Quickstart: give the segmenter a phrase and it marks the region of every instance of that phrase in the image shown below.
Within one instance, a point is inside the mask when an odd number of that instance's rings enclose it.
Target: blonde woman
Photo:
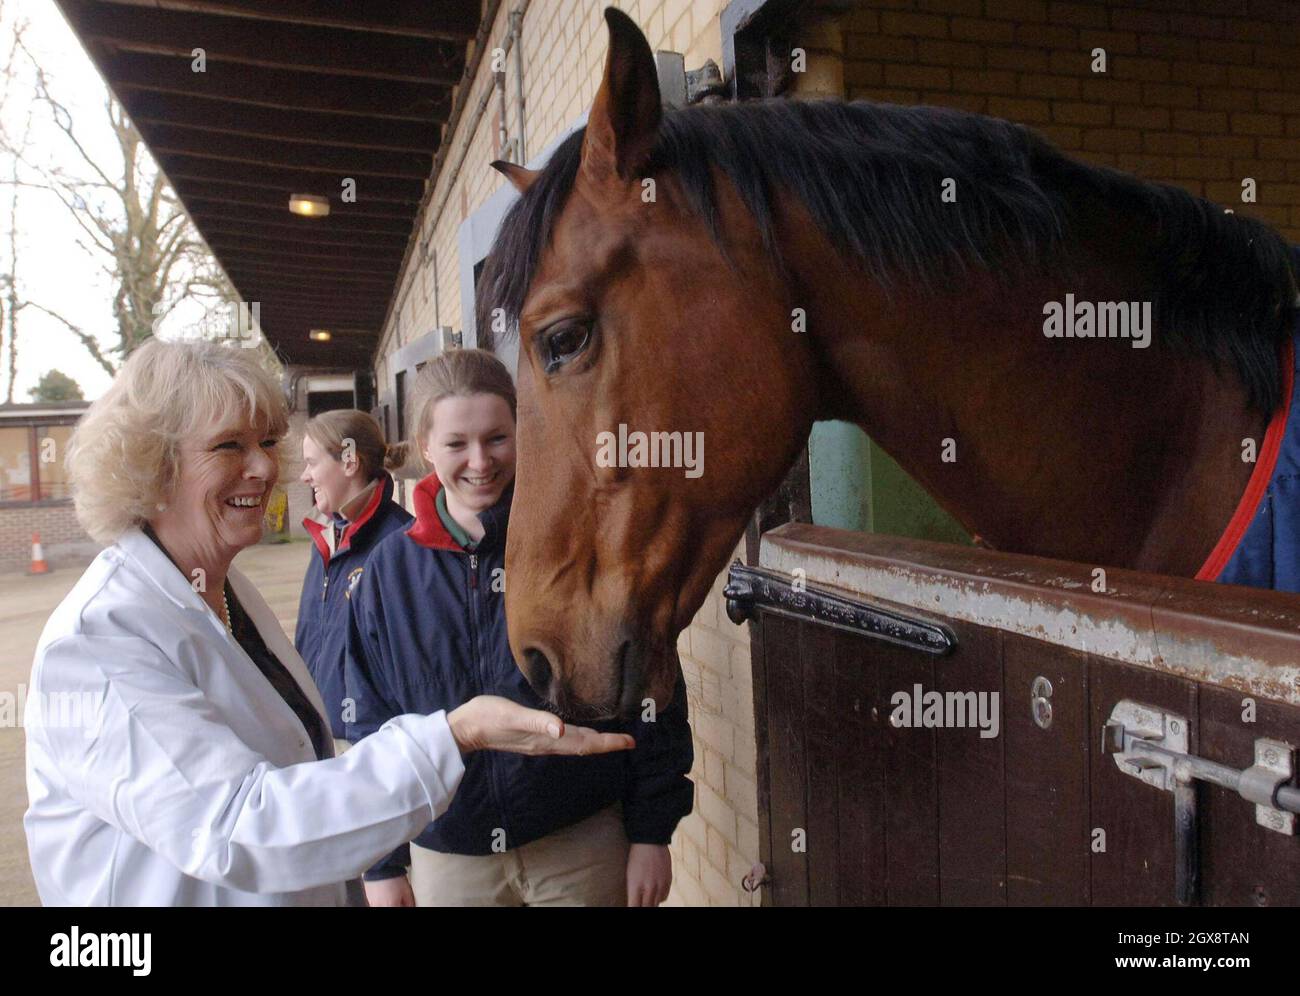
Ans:
[[[413,517],[393,500],[394,482],[388,471],[402,466],[405,446],[387,447],[381,428],[373,417],[357,409],[327,411],[306,422],[302,444],[303,468],[300,480],[312,490],[313,509],[303,521],[315,547],[304,582],[293,641],[321,692],[337,753],[347,749],[345,719],[350,713],[345,702],[343,664],[350,596],[364,572],[365,559],[379,540],[411,523]]]
[[[446,809],[476,749],[574,753],[626,749],[631,739],[563,726],[552,716],[487,696],[456,710],[395,717],[363,745],[336,759],[321,698],[306,668],[256,589],[231,565],[236,553],[261,539],[263,506],[279,475],[279,446],[289,420],[280,388],[244,350],[209,343],[150,341],[134,351],[106,394],[92,405],[73,433],[67,460],[78,517],[90,535],[108,544],[49,619],[38,643],[25,719],[28,809],[24,820],[34,878],[45,905],[337,905],[346,902],[346,882]]]
[[[507,641],[504,607],[504,552],[515,470],[515,393],[509,372],[490,352],[456,349],[427,364],[413,390],[414,441],[430,472],[414,489],[415,523],[376,545],[350,603],[346,685],[357,716],[349,728],[352,739],[367,738],[395,715],[453,708],[479,694],[499,695],[534,709],[544,706],[515,665]],[[656,905],[665,899],[672,880],[668,844],[678,821],[692,809],[693,787],[687,776],[693,757],[683,684],[679,678],[677,702],[654,722],[604,728],[634,733],[638,747],[622,756],[524,760],[489,751],[468,761],[459,798],[413,840],[366,873],[365,891],[371,905]]]

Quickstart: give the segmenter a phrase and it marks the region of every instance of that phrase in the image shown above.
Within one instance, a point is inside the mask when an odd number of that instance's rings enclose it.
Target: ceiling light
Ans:
[[[309,331],[309,339],[320,342],[327,342],[332,338],[330,330],[322,329],[313,329]]]
[[[330,211],[330,206],[327,198],[309,194],[291,194],[289,202],[289,210],[293,213],[304,216],[315,217],[322,217],[328,215]]]

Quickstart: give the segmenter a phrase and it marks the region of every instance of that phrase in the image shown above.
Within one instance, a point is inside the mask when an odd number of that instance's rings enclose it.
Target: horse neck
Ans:
[[[1129,340],[1049,339],[1043,334],[1043,302],[1064,300],[1068,291],[1078,300],[1139,301],[1151,298],[1132,274],[1102,266],[1069,278],[1035,277],[1009,292],[984,274],[938,293],[901,285],[890,294],[805,229],[797,280],[808,303],[809,331],[821,371],[822,416],[856,422],[970,532],[1002,550],[1193,575],[1226,524],[1250,472],[1238,457],[1243,436],[1262,438],[1263,418],[1245,411],[1242,390],[1197,358],[1178,358],[1159,348],[1135,349]]]

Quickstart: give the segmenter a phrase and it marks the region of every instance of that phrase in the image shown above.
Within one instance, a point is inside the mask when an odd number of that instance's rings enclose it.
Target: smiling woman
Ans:
[[[445,810],[465,771],[464,755],[481,748],[528,753],[598,753],[632,747],[631,738],[568,727],[554,716],[486,696],[429,715],[397,715],[364,744],[336,758],[320,692],[265,601],[231,563],[237,552],[261,539],[264,502],[279,475],[278,447],[288,419],[279,387],[245,350],[213,344],[151,341],[133,353],[108,392],[90,408],[74,433],[67,459],[78,513],[87,531],[108,545],[49,619],[37,645],[26,717],[29,808],[24,819],[34,877],[45,905],[337,905],[349,900],[345,883]],[[72,722],[42,712],[39,702],[75,701],[84,705]]]

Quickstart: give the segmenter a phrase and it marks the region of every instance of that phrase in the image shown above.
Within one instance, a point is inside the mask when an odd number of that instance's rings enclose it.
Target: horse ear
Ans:
[[[588,117],[582,151],[582,171],[588,177],[601,183],[616,177],[624,181],[632,180],[648,160],[653,148],[661,117],[661,102],[654,58],[644,34],[628,16],[616,8],[606,7],[605,14],[610,40],[602,81]]]
[[[520,195],[525,194],[540,174],[540,171],[531,170],[523,166],[507,161],[497,160],[490,163],[491,167],[506,177]]]

